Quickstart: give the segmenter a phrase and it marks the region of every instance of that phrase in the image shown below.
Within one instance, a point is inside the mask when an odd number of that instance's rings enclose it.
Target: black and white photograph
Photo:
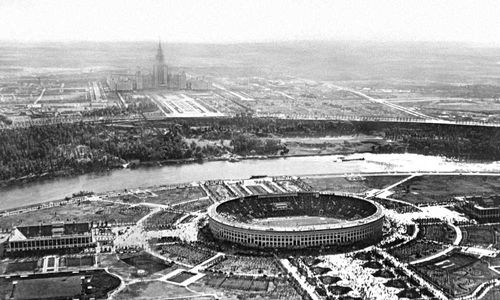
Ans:
[[[500,0],[11,0],[0,0],[0,300],[433,300],[500,300]]]

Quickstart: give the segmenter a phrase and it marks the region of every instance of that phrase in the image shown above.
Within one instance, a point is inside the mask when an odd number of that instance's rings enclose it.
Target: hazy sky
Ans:
[[[500,45],[500,0],[344,0],[244,0],[180,0],[176,1],[162,0],[0,0],[0,40],[147,40],[160,38],[168,42],[224,42],[316,39],[339,40],[454,41],[485,43]]]

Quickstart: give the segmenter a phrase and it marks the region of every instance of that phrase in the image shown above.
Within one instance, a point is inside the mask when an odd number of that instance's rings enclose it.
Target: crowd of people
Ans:
[[[299,194],[297,195],[291,195],[263,198],[259,198],[258,201],[252,197],[231,201],[221,204],[218,208],[218,212],[224,214],[229,218],[234,217],[241,221],[247,221],[256,218],[262,218],[298,216],[318,216],[339,219],[354,220],[366,217],[376,212],[376,207],[365,202],[354,198],[347,199],[341,196],[310,194]]]

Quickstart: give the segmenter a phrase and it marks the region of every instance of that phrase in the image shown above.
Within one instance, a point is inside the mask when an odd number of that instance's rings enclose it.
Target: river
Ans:
[[[472,162],[468,163],[450,161],[442,157],[411,154],[373,154],[367,153],[355,155],[364,157],[365,160],[340,162],[336,161],[337,156],[322,156],[294,157],[260,160],[243,160],[239,162],[215,161],[206,162],[202,164],[185,164],[133,169],[119,169],[97,174],[91,174],[42,180],[0,189],[0,209],[6,209],[31,204],[60,199],[82,190],[100,192],[130,188],[218,179],[240,179],[247,178],[253,175],[297,175],[344,174],[370,172],[398,171],[407,172],[423,171],[460,172],[500,172],[500,162],[482,163]]]

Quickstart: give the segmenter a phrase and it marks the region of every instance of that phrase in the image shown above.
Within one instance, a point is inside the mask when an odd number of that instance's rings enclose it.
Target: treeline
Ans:
[[[430,155],[439,155],[459,159],[496,160],[500,160],[500,128],[441,124],[398,123],[382,122],[356,122],[338,121],[267,119],[262,118],[258,119],[240,117],[238,118],[216,119],[209,120],[205,119],[182,123],[183,134],[201,136],[208,139],[233,139],[235,132],[252,134],[258,137],[279,137],[296,136],[313,137],[351,135],[362,134],[380,136],[394,142],[378,147],[374,147],[372,151],[376,153],[399,153],[406,152]]]
[[[81,173],[102,170],[115,167],[132,160],[149,161],[158,161],[199,157],[206,155],[218,155],[220,150],[208,146],[200,147],[195,144],[188,145],[180,134],[179,128],[173,125],[157,130],[145,127],[115,127],[102,124],[78,123],[80,124],[63,124],[4,130],[0,130],[0,181],[32,175],[67,173]]]

